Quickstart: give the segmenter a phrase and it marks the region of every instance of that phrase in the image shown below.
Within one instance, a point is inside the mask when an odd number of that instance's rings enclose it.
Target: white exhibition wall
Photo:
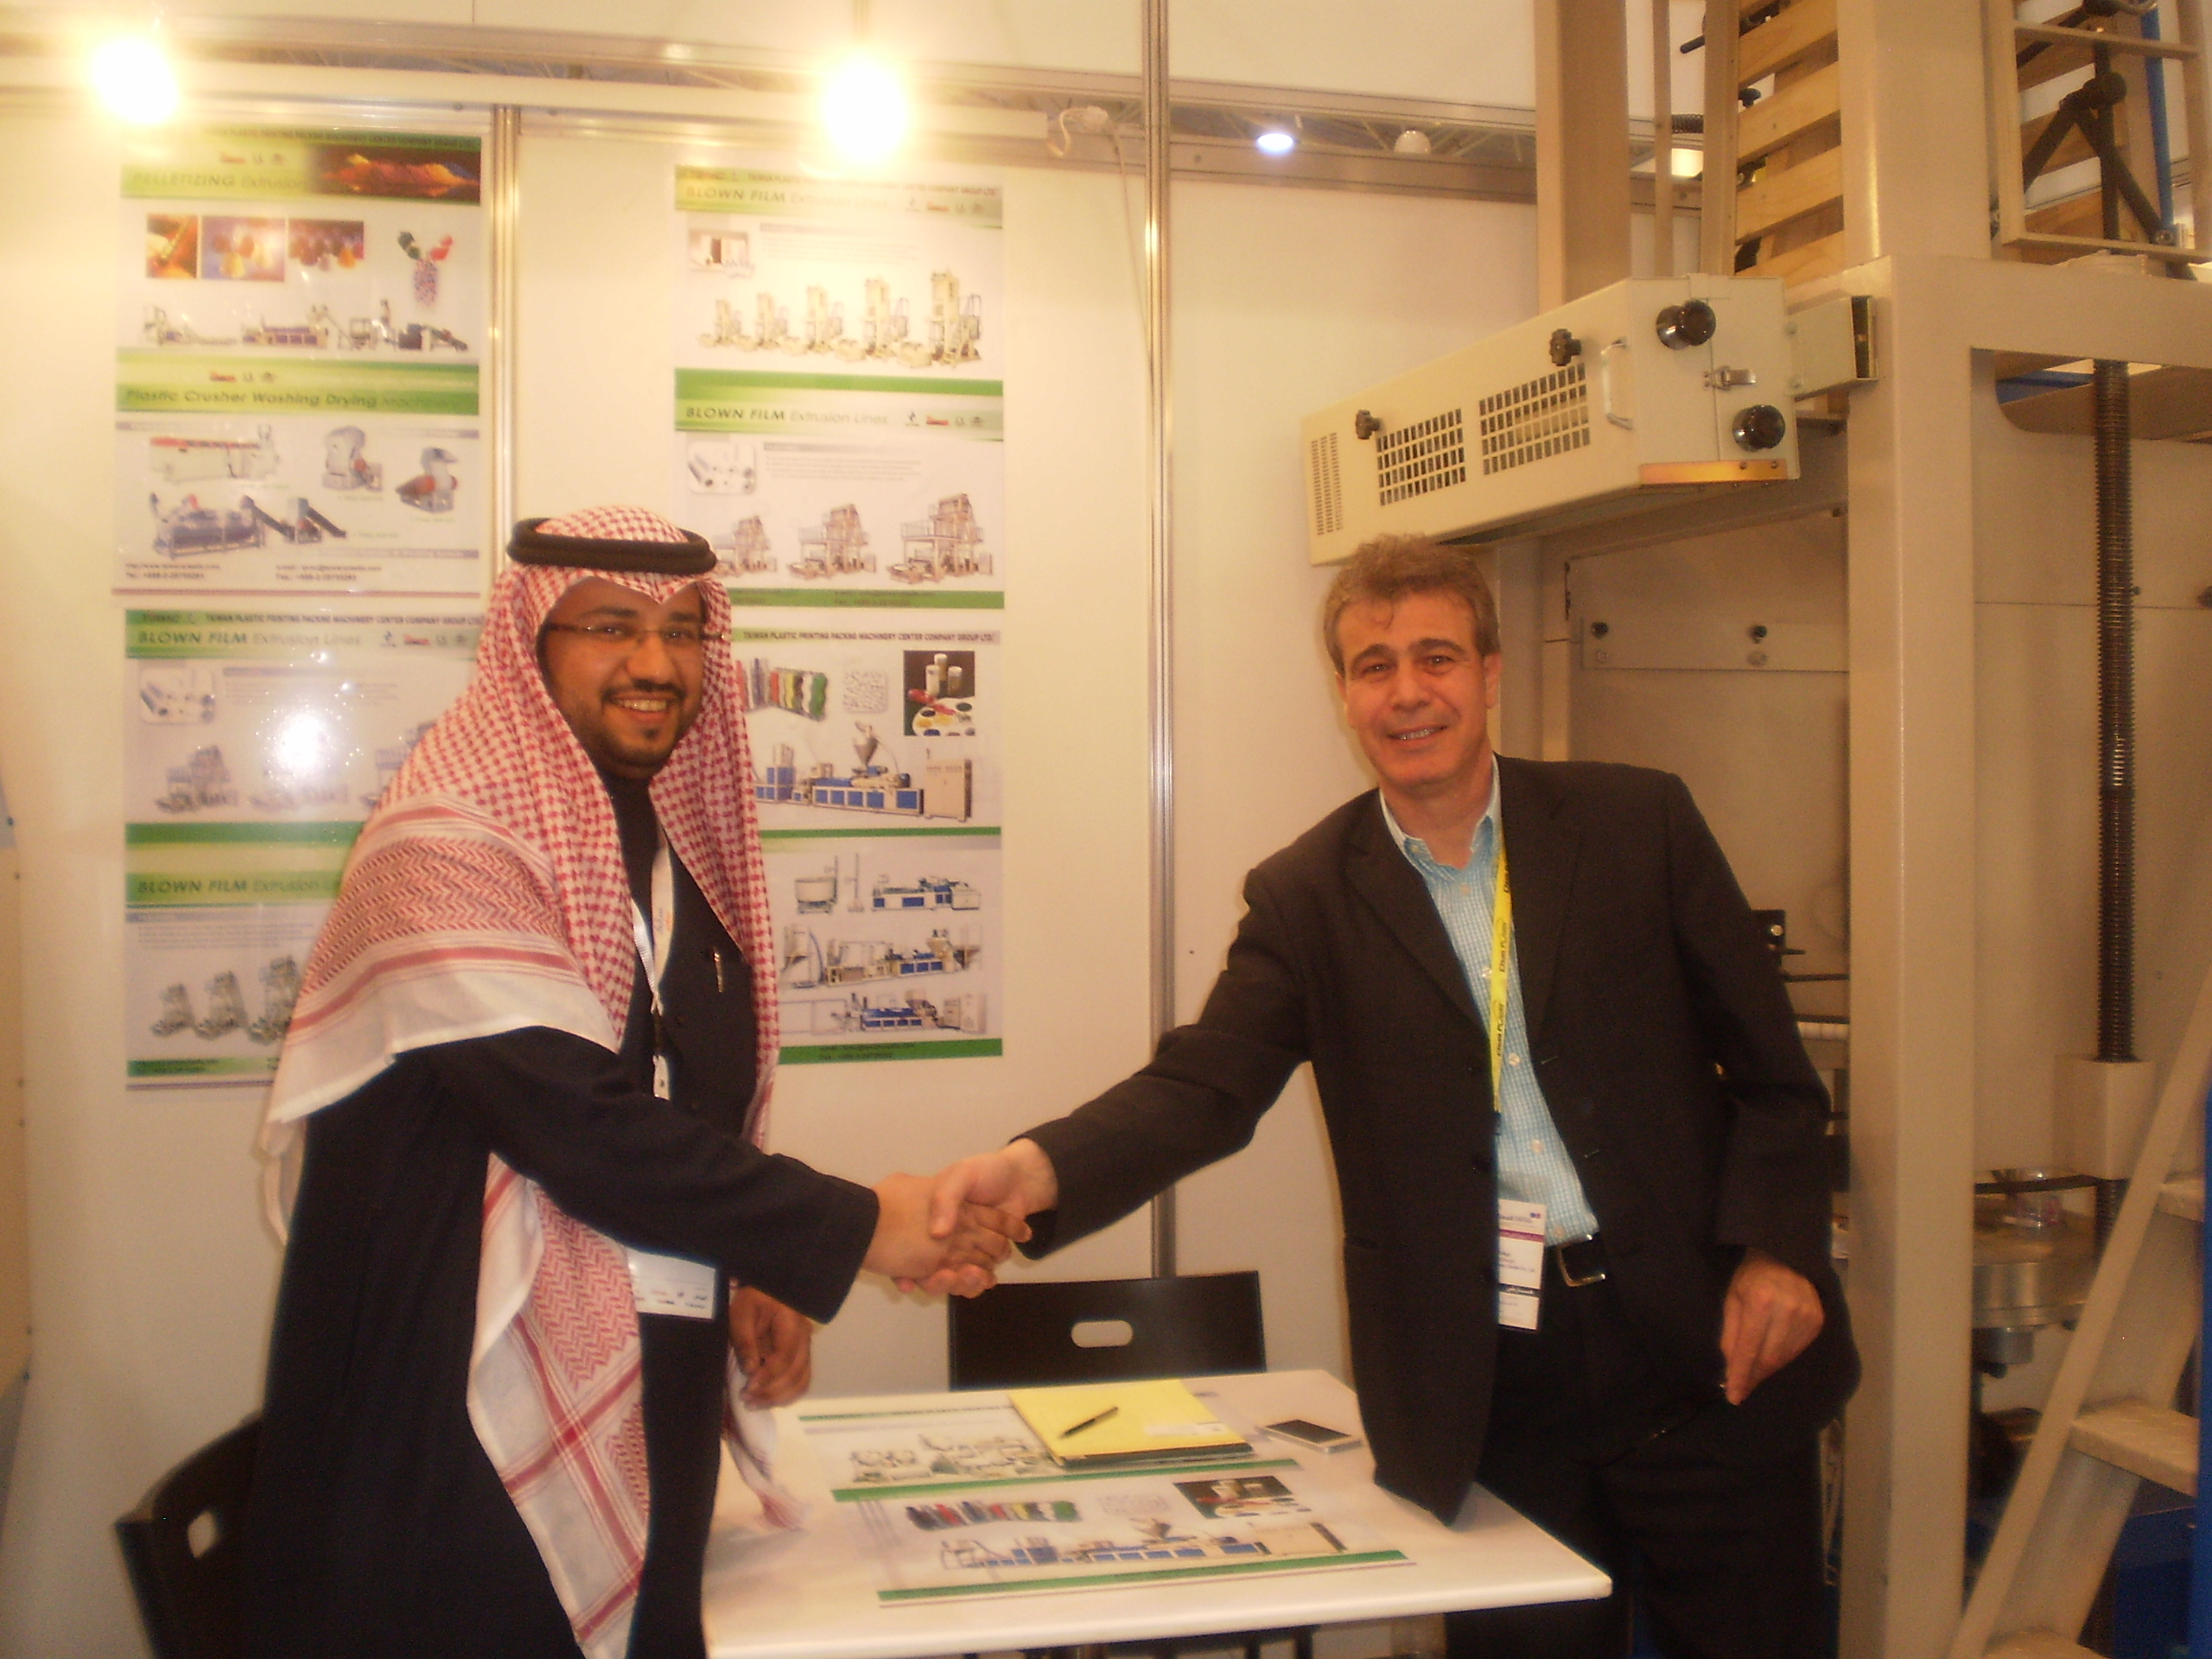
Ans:
[[[110,594],[116,139],[100,122],[71,114],[0,115],[0,305],[22,320],[0,417],[0,587],[23,626],[0,663],[0,762],[22,840],[35,1353],[26,1418],[0,1540],[0,1656],[108,1656],[143,1651],[109,1525],[164,1468],[256,1406],[277,1255],[259,1215],[256,1095],[234,1090],[127,1092],[122,1085],[121,603]],[[789,1068],[778,1097],[778,1146],[857,1179],[936,1162],[1062,1110],[1141,1062],[1147,1049],[1146,494],[1135,181],[1033,168],[1008,174],[1008,568],[1006,1058]],[[1336,722],[1311,620],[1321,580],[1305,563],[1294,444],[1299,412],[1525,315],[1533,304],[1533,214],[1517,207],[1209,184],[1180,191],[1176,218],[1180,1005],[1195,1008],[1236,920],[1241,872],[1362,784]],[[518,509],[534,513],[607,496],[659,501],[666,493],[665,241],[671,146],[532,130],[523,149]],[[1311,1089],[1300,1082],[1243,1156],[1189,1183],[1183,1206],[1185,1269],[1261,1268],[1275,1363],[1343,1368],[1333,1204]],[[934,1386],[943,1378],[942,1312],[866,1281],[819,1340],[823,1390]],[[1077,1276],[1143,1273],[1149,1258],[1141,1217],[1031,1272]]]
[[[1526,0],[1373,0],[1357,8],[1323,0],[1173,0],[1170,63],[1175,79],[1529,110],[1534,105],[1534,15]],[[285,22],[459,27],[691,43],[704,48],[812,60],[849,47],[856,7],[837,3],[794,5],[781,0],[168,0],[171,16],[256,19],[280,29]],[[868,0],[869,41],[897,60],[1135,77],[1141,72],[1141,7],[1138,0]],[[1629,84],[1631,115],[1650,113],[1649,0],[1629,0]],[[1674,110],[1695,110],[1701,101],[1702,57],[1677,54],[1671,64]],[[1703,0],[1666,0],[1677,44],[1700,33]],[[111,0],[90,0],[78,10],[140,20]]]

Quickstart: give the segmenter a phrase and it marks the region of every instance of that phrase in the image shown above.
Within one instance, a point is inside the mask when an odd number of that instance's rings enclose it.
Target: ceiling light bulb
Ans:
[[[1271,130],[1260,133],[1254,140],[1256,148],[1268,155],[1279,156],[1287,155],[1296,148],[1297,141],[1291,132],[1281,130]]]
[[[92,83],[104,105],[118,118],[137,124],[152,125],[167,120],[177,108],[179,94],[175,75],[165,54],[151,38],[139,35],[111,38],[95,51],[92,67]]]
[[[906,137],[911,118],[906,89],[889,69],[868,58],[852,58],[831,77],[823,100],[823,118],[833,143],[844,155],[857,160],[877,160],[896,149]]]

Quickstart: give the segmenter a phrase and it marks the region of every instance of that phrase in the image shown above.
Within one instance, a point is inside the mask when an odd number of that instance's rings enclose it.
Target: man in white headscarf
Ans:
[[[365,827],[307,972],[269,1109],[271,1147],[299,1160],[246,1541],[248,1643],[257,1655],[700,1659],[702,1563],[724,1435],[773,1522],[791,1518],[743,1424],[743,1407],[785,1402],[805,1387],[809,1319],[832,1317],[860,1269],[982,1289],[1019,1222],[978,1209],[950,1241],[927,1238],[926,1182],[897,1175],[871,1191],[759,1149],[777,1042],[775,969],[738,679],[727,653],[728,606],[704,540],[640,509],[606,507],[522,524],[489,603],[474,682],[422,741]]]

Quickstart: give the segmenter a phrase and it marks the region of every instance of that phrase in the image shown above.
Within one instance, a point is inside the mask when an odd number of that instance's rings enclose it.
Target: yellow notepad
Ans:
[[[1056,1461],[1067,1468],[1103,1467],[1122,1464],[1185,1462],[1201,1459],[1249,1454],[1251,1445],[1222,1424],[1182,1382],[1167,1379],[1009,1390],[1008,1398]]]

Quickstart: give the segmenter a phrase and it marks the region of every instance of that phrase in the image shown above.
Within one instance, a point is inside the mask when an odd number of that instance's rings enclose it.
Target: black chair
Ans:
[[[1242,1273],[1128,1280],[1001,1284],[973,1299],[952,1299],[949,1325],[949,1376],[954,1389],[1033,1386],[1128,1379],[1262,1371],[1266,1365],[1259,1274]],[[1077,1339],[1079,1328],[1119,1323],[1130,1331],[1126,1341],[1089,1346]]]
[[[257,1447],[259,1421],[257,1414],[203,1448],[161,1478],[136,1508],[115,1524],[150,1646],[158,1659],[237,1659],[244,1651],[239,1589],[242,1526]]]
[[[953,1389],[976,1389],[1263,1371],[1266,1364],[1260,1281],[1256,1271],[1112,1281],[1004,1283],[973,1299],[952,1299],[949,1323],[949,1372]],[[1115,1644],[1087,1651],[1109,1656],[1141,1655],[1169,1659],[1185,1650],[1239,1646],[1248,1659],[1261,1659],[1262,1644],[1274,1640],[1292,1642],[1298,1659],[1312,1659],[1311,1630],[1283,1630]],[[1081,1650],[1033,1650],[1028,1659]]]

